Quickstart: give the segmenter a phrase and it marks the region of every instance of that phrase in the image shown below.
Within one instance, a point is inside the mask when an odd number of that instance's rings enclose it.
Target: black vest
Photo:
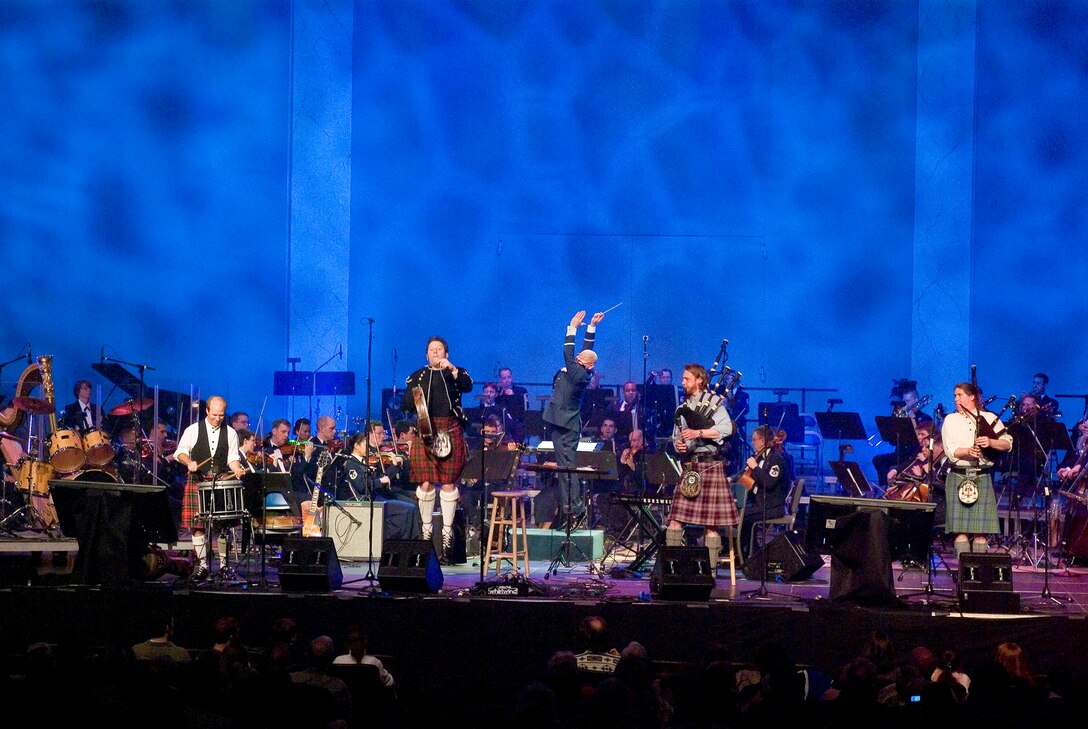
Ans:
[[[220,425],[221,432],[215,455],[211,454],[209,433],[206,418],[199,421],[197,440],[190,454],[190,459],[205,464],[198,469],[200,473],[213,476],[228,471],[228,455],[229,451],[227,425]],[[208,461],[209,456],[213,457]]]

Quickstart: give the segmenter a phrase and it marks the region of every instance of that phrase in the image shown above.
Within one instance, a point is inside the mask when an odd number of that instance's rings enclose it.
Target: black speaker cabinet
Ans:
[[[962,553],[959,559],[959,599],[960,609],[965,612],[998,614],[1011,613],[1018,613],[1020,609],[1020,595],[1013,590],[1013,572],[1011,554],[984,554]]]
[[[338,589],[342,586],[343,576],[333,540],[327,537],[301,537],[293,536],[285,539],[282,558],[279,569],[279,578],[281,589],[285,591],[326,592]]]
[[[650,588],[653,597],[663,600],[707,601],[715,585],[715,574],[709,559],[708,551],[705,547],[663,546],[657,553],[655,566],[651,578]]]
[[[824,565],[820,555],[806,550],[803,540],[797,531],[789,531],[781,534],[768,544],[766,548],[757,552],[744,563],[743,570],[744,576],[750,580],[761,580],[764,567],[764,559],[768,560],[767,579],[773,580],[780,579],[787,582],[804,580],[809,578]]]
[[[443,576],[433,544],[429,541],[415,540],[390,540],[384,542],[377,576],[382,590],[393,592],[435,593],[440,590],[443,584]]]

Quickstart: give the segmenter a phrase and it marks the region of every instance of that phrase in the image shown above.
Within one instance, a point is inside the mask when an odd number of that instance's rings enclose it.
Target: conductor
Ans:
[[[573,316],[567,328],[563,348],[565,366],[558,371],[553,379],[553,392],[544,412],[545,438],[553,442],[556,454],[556,464],[561,469],[575,467],[577,445],[581,429],[581,405],[583,395],[597,361],[597,354],[593,349],[597,325],[603,320],[604,314],[600,312],[594,314],[589,323],[584,339],[582,351],[575,355],[575,337],[577,329],[582,325],[586,311],[582,310]],[[566,519],[580,504],[580,496],[572,491],[572,473],[559,473],[557,499],[560,506],[560,514]]]

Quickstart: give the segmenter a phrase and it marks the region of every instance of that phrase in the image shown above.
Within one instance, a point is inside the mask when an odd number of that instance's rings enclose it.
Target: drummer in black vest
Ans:
[[[224,423],[227,404],[224,398],[215,395],[206,401],[206,418],[188,426],[182,434],[175,455],[176,460],[187,468],[190,475],[186,488],[182,512],[182,527],[191,529],[194,553],[199,563],[192,576],[194,580],[206,579],[209,574],[208,548],[205,522],[200,517],[199,484],[201,480],[210,480],[219,477],[232,477],[240,480],[243,474],[237,433]]]
[[[417,409],[412,390],[418,386],[422,391],[433,432],[430,445],[419,442],[410,454],[410,467],[413,480],[420,484],[416,491],[422,522],[422,535],[425,540],[431,539],[436,484],[441,485],[440,504],[443,521],[442,535],[443,553],[447,552],[453,545],[453,525],[459,494],[456,484],[467,461],[467,449],[463,428],[466,418],[462,406],[462,394],[472,391],[473,384],[468,372],[452,364],[448,358],[448,344],[442,337],[432,336],[427,343],[426,356],[428,364],[408,376],[401,407],[406,413]]]

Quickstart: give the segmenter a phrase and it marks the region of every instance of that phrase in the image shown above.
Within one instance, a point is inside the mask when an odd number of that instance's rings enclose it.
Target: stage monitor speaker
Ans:
[[[373,522],[371,531],[370,503],[366,502],[352,501],[338,501],[344,512],[332,505],[326,511],[326,532],[333,542],[340,559],[346,561],[368,561],[372,556],[375,561],[380,560],[383,535],[384,504],[380,502],[373,503]]]
[[[433,544],[429,541],[415,540],[386,540],[382,547],[382,554],[377,577],[383,590],[394,592],[434,593],[439,591],[443,584],[443,576]]]
[[[301,537],[293,536],[285,539],[282,558],[279,569],[279,578],[281,589],[285,591],[318,592],[326,592],[338,589],[343,585],[343,575],[332,538],[325,537]]]
[[[1013,579],[1012,558],[1010,554],[962,553],[959,559],[959,602],[961,611],[977,613],[1000,614],[1014,614],[1020,611],[1020,595],[1013,590]]]
[[[804,541],[797,531],[788,531],[779,535],[762,550],[757,552],[745,562],[743,569],[744,576],[750,580],[761,580],[764,567],[764,558],[768,561],[767,578],[773,580],[780,579],[786,582],[798,581],[808,579],[824,565],[821,555],[809,551],[805,548]]]
[[[650,584],[652,597],[663,600],[707,601],[715,585],[714,570],[710,563],[708,551],[705,547],[664,546],[657,552],[655,565]]]

